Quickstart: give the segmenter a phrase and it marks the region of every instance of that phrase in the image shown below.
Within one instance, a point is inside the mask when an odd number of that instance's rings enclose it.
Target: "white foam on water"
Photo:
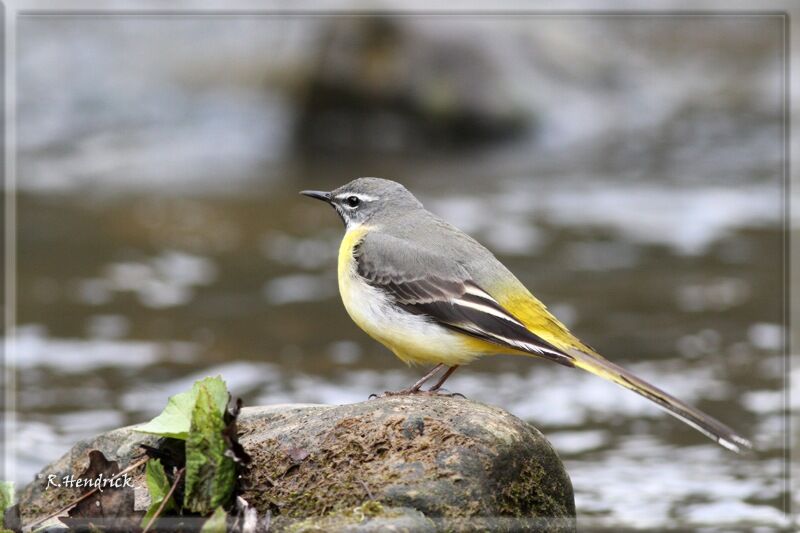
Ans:
[[[308,274],[294,274],[271,279],[263,286],[262,293],[269,303],[273,305],[282,305],[290,303],[315,301],[324,300],[337,294],[335,281],[330,275],[316,276]]]
[[[191,355],[195,348],[192,343],[173,341],[165,342],[95,339],[50,338],[42,326],[34,325],[23,325],[18,328],[14,343],[15,365],[22,369],[47,367],[65,374],[80,374],[107,367],[132,368],[149,366],[164,360],[184,360]]]
[[[686,185],[671,183],[602,182],[587,180],[578,193],[570,188],[537,184],[535,191],[528,192],[535,200],[530,207],[550,224],[575,228],[603,227],[613,230],[623,238],[637,244],[658,244],[668,246],[680,253],[690,255],[702,253],[711,244],[735,229],[753,226],[773,226],[780,223],[781,189],[778,183],[722,186]]]
[[[239,361],[223,364],[203,369],[175,380],[162,383],[154,383],[140,384],[133,388],[122,393],[120,400],[122,406],[128,411],[150,413],[154,416],[160,412],[167,403],[169,397],[191,389],[195,381],[211,376],[221,376],[233,396],[243,396],[262,388],[270,388],[272,385],[284,381],[278,366],[272,364]]]
[[[577,508],[603,513],[602,518],[584,517],[583,527],[619,527],[639,529],[657,529],[668,523],[685,528],[713,525],[717,528],[735,527],[742,522],[771,527],[784,527],[785,517],[778,509],[768,512],[763,504],[749,503],[750,499],[767,499],[780,496],[782,488],[782,461],[776,459],[752,464],[730,456],[728,451],[714,446],[698,446],[677,448],[662,444],[649,437],[618,439],[614,449],[595,454],[586,460],[565,460],[575,489]],[[687,506],[685,499],[689,497],[714,503]],[[727,514],[734,506],[735,513]]]
[[[607,431],[601,430],[589,430],[585,431],[561,431],[548,433],[547,438],[558,452],[561,457],[569,457],[570,455],[582,453],[597,449],[609,443],[609,435]]]

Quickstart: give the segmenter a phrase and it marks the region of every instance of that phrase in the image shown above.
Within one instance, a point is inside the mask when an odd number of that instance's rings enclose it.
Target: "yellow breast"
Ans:
[[[351,273],[354,267],[354,260],[353,253],[354,249],[361,241],[366,234],[369,228],[365,226],[361,225],[346,232],[341,242],[338,257],[338,278],[341,289],[343,281],[348,284]]]

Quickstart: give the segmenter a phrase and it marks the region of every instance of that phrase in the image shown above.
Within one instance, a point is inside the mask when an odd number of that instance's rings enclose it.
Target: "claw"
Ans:
[[[445,397],[459,397],[467,400],[466,396],[461,393],[455,392],[450,392],[445,389],[440,389],[424,391],[427,393],[433,395]]]

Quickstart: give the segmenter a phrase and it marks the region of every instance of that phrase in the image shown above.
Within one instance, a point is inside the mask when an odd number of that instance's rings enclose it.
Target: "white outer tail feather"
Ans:
[[[569,354],[575,358],[575,366],[594,374],[612,381],[639,394],[655,403],[660,408],[692,427],[724,447],[737,453],[745,453],[752,450],[753,446],[751,442],[735,433],[732,429],[696,408],[688,405],[658,388],[650,384],[621,367],[605,359],[576,350],[570,350]]]

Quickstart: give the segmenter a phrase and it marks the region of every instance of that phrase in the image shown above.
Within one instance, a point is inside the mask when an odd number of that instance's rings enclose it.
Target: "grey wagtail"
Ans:
[[[338,281],[341,297],[348,314],[358,326],[408,364],[436,364],[434,368],[408,389],[391,394],[409,394],[421,392],[421,387],[441,369],[448,368],[428,392],[438,391],[449,376],[459,367],[485,355],[500,354],[526,355],[545,359],[570,367],[577,367],[614,382],[643,396],[728,449],[739,452],[752,447],[751,443],[717,420],[675,398],[604,358],[573,335],[493,254],[475,240],[430,212],[401,184],[380,178],[359,178],[331,192],[303,190],[301,194],[327,202],[336,210],[347,228],[338,255]]]

